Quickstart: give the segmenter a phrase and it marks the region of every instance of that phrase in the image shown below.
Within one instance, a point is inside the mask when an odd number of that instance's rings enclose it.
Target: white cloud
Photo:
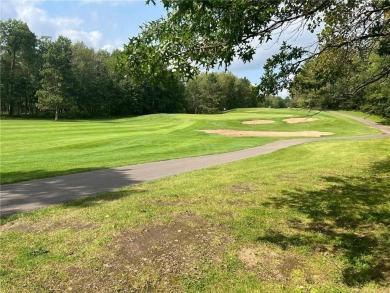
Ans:
[[[315,42],[316,38],[316,33],[311,33],[307,31],[302,31],[300,28],[300,23],[295,23],[281,33],[282,32],[278,31],[273,34],[273,40],[268,43],[261,46],[257,49],[255,54],[250,62],[245,63],[237,58],[234,59],[231,66],[230,65],[229,70],[239,71],[242,70],[250,70],[261,69],[269,58],[275,54],[277,54],[283,41],[296,46],[308,46]],[[258,43],[255,39],[251,43],[253,47],[257,47]]]
[[[84,32],[86,31],[70,29],[66,29],[64,30],[59,30],[57,33],[57,37],[60,35],[64,36],[73,41],[71,42],[81,41],[95,48],[99,48],[100,44],[102,40],[102,33],[98,31]]]
[[[264,46],[260,49],[258,49],[250,62],[245,63],[241,60],[235,57],[231,65],[228,69],[231,70],[237,71],[246,70],[244,71],[251,70],[260,70],[263,66],[268,58],[275,54],[279,51],[279,46],[273,46],[271,47],[267,45],[267,47]]]
[[[264,72],[263,66],[270,57],[279,52],[280,46],[283,41],[287,41],[289,44],[306,47],[312,45],[316,40],[316,32],[313,34],[307,31],[300,30],[300,23],[297,22],[284,30],[282,34],[278,31],[273,34],[273,41],[271,41],[258,47],[251,61],[246,63],[235,57],[232,63],[227,70],[233,72],[236,76],[249,78],[252,83],[259,83],[260,79]],[[288,90],[284,90],[278,94],[283,97],[288,96]],[[256,48],[258,44],[257,40],[252,40],[251,45]],[[323,28],[321,26],[318,31]]]
[[[14,0],[12,1],[5,1],[4,5],[2,4],[2,9],[5,8],[5,16],[8,18],[14,18],[26,22],[32,32],[39,36],[47,35],[55,38],[61,35],[67,37],[73,41],[82,41],[88,45],[97,49],[102,45],[103,35],[99,30],[87,31],[82,29],[82,25],[86,22],[84,20],[78,17],[52,17],[43,9],[39,5],[46,1],[38,0]]]
[[[77,27],[81,25],[84,21],[81,19],[76,17],[74,18],[68,18],[58,17],[56,18],[48,18],[48,22],[52,23],[56,28],[60,28]]]
[[[13,6],[11,1],[4,1],[0,2],[0,11],[1,15],[0,15],[2,20],[6,20],[10,18],[15,18],[16,14],[16,12],[14,6]]]
[[[288,90],[287,89],[283,89],[282,91],[277,94],[279,96],[283,98],[285,98],[289,96],[290,95]]]
[[[104,45],[100,48],[103,50],[107,50],[105,51],[111,52],[116,49],[123,49],[124,42],[120,40],[115,40],[114,42],[107,44]]]
[[[80,26],[84,22],[82,19],[74,17],[70,18],[66,17],[49,17],[46,11],[36,6],[43,1],[36,1],[16,0],[12,2],[14,10],[16,13],[15,18],[19,19],[27,23],[30,29],[31,30],[38,35],[53,35],[59,29],[70,28],[74,28]]]

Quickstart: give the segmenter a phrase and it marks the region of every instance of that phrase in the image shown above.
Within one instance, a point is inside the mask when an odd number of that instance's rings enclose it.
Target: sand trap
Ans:
[[[290,124],[301,123],[317,121],[319,119],[315,118],[287,118],[289,119],[284,119],[282,120]]]
[[[252,120],[250,121],[243,121],[242,124],[254,125],[261,124],[271,124],[276,122],[272,120]]]
[[[203,132],[211,134],[218,134],[226,136],[235,137],[319,137],[327,135],[330,135],[335,134],[330,132],[310,131],[283,132],[267,131],[246,131],[230,130],[222,129],[220,130],[203,130]]]

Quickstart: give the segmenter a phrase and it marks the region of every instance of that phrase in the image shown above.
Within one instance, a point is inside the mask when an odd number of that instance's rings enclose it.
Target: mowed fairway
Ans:
[[[390,253],[390,164],[389,160],[390,138],[361,141],[336,141],[309,143],[289,148],[267,155],[193,172],[127,188],[87,199],[6,218],[1,226],[0,267],[1,289],[7,292],[388,292],[390,279],[389,257]]]
[[[254,131],[315,131],[332,132],[336,136],[349,136],[379,133],[378,131],[351,120],[326,113],[321,113],[315,116],[318,120],[310,123],[288,124],[282,120],[286,118],[306,117],[309,112],[290,109],[240,109],[224,114],[212,115],[160,114],[121,119],[82,121],[65,121],[6,119],[1,121],[1,184],[80,172],[97,169],[147,162],[225,152],[261,145],[282,138],[274,137],[227,137],[220,135],[204,133],[200,130],[211,129],[224,129]],[[240,122],[258,119],[273,119],[276,123],[265,125],[245,125]]]

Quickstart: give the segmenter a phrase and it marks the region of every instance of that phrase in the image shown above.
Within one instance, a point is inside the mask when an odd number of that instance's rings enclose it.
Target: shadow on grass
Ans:
[[[41,170],[22,171],[12,172],[0,172],[1,182],[2,185],[7,184],[19,183],[20,182],[53,177],[66,175],[87,172],[105,168],[103,167],[101,168],[75,168],[67,170],[60,171],[56,170],[55,171]]]
[[[343,282],[349,286],[360,286],[372,282],[382,285],[388,284],[390,280],[390,238],[389,234],[390,220],[390,211],[387,205],[390,199],[390,182],[389,178],[390,166],[390,159],[374,164],[364,176],[336,177],[328,176],[321,179],[326,181],[328,187],[320,190],[306,190],[284,191],[283,198],[273,198],[271,203],[266,204],[276,208],[288,207],[306,215],[310,221],[307,225],[299,220],[291,220],[288,225],[295,230],[295,235],[286,235],[278,231],[270,230],[264,237],[258,237],[257,241],[274,243],[285,249],[289,246],[310,246],[315,252],[319,249],[343,258],[346,264],[343,271]],[[316,237],[320,232],[324,237]]]
[[[91,207],[102,204],[104,202],[108,202],[118,200],[124,197],[140,194],[147,193],[148,191],[149,190],[142,189],[140,190],[117,190],[106,193],[91,196],[81,199],[64,203],[63,207],[66,208],[86,208]]]
[[[129,186],[144,182],[143,180],[135,179],[131,168],[124,168],[120,169],[109,169],[99,170],[82,173],[30,181],[13,184],[1,185],[1,195],[0,202],[1,210],[0,217],[3,218],[18,213],[32,210],[55,204],[67,203],[72,201],[81,199],[98,194],[103,193],[111,192],[123,187]],[[119,191],[101,197],[106,200],[108,199],[112,200],[124,195]],[[89,200],[77,202],[78,207],[86,206],[94,204],[93,200]]]

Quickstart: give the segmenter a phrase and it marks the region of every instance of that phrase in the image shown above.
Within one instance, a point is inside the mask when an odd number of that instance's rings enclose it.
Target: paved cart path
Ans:
[[[54,204],[64,203],[96,194],[102,193],[128,186],[196,170],[270,153],[284,148],[309,142],[313,142],[335,140],[361,140],[390,137],[390,127],[382,125],[359,118],[336,112],[333,113],[344,116],[361,122],[372,127],[382,130],[384,134],[350,137],[305,138],[282,140],[257,147],[226,153],[220,154],[178,159],[127,166],[62,176],[41,179],[1,186],[0,208],[2,217],[21,212],[28,211]]]

